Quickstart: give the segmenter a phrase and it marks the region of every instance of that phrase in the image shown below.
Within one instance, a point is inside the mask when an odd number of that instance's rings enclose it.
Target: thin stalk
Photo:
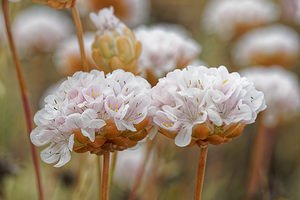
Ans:
[[[142,181],[143,176],[151,153],[153,141],[149,140],[147,140],[147,145],[145,154],[143,162],[139,168],[135,179],[134,184],[129,197],[129,200],[135,200],[137,197],[137,193]]]
[[[202,192],[204,177],[205,173],[206,161],[207,159],[208,145],[202,145],[204,146],[200,146],[200,152],[198,162],[198,167],[196,180],[195,189],[195,200],[201,200],[201,196]]]
[[[17,75],[19,84],[21,91],[23,106],[25,114],[26,121],[27,127],[28,137],[30,145],[35,171],[36,176],[39,195],[39,199],[42,200],[44,199],[42,184],[41,179],[39,163],[37,151],[35,146],[31,143],[30,138],[30,134],[33,128],[32,122],[31,119],[30,107],[28,97],[28,93],[27,89],[21,69],[21,67],[16,48],[11,30],[11,27],[9,15],[9,5],[8,0],[2,0],[2,6],[4,17],[5,24],[7,32],[8,40],[11,51],[13,58],[15,68],[17,72]]]
[[[118,155],[118,151],[115,151],[114,153],[113,151],[112,160],[110,172],[109,183],[109,190],[111,187],[114,179],[114,175],[117,159]]]
[[[98,178],[99,192],[98,191],[99,195],[99,200],[103,199],[101,197],[101,193],[102,193],[100,189],[101,189],[101,181],[102,177],[101,172],[102,171],[101,158],[100,156],[97,156],[97,160],[98,174]]]
[[[264,186],[262,187],[267,188],[267,175],[269,171],[269,169],[274,143],[274,136],[273,129],[267,127],[262,124],[260,124],[259,128],[255,135],[255,144],[254,144],[252,153],[251,158],[250,168],[249,168],[247,184],[246,195],[245,199],[250,200],[254,199],[258,189],[259,185]]]
[[[102,155],[104,156],[103,165],[102,182],[102,193],[101,191],[102,196],[102,200],[108,200],[108,193],[109,193],[108,189],[109,173],[109,167],[110,157],[110,153],[111,152],[107,151]]]
[[[71,10],[72,14],[76,29],[77,36],[79,44],[80,50],[81,58],[83,65],[83,70],[87,72],[89,71],[89,68],[88,63],[86,57],[84,45],[83,35],[82,26],[80,18],[76,4],[75,5],[71,7]]]

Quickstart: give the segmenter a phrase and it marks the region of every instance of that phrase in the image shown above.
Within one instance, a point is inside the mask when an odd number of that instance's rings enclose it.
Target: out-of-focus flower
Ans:
[[[245,125],[254,122],[259,112],[266,108],[263,93],[256,90],[252,82],[236,73],[229,73],[224,65],[218,68],[209,68],[202,66],[189,66],[182,70],[176,70],[167,74],[166,78],[160,79],[158,84],[152,89],[152,97],[153,101],[151,111],[154,116],[153,121],[160,127],[160,131],[167,136],[175,139],[175,145],[182,146],[192,145],[196,143],[200,144],[203,142],[214,144],[218,144],[229,141],[241,133]]]
[[[245,76],[250,80],[253,81],[256,88],[264,93],[266,101],[268,108],[264,111],[263,116],[263,121],[266,125],[270,126],[274,126],[291,119],[299,114],[300,108],[300,93],[299,82],[297,78],[293,73],[286,70],[280,67],[273,66],[269,68],[259,67],[255,67],[241,71],[241,74]]]
[[[135,36],[132,30],[122,23],[113,13],[113,7],[100,10],[98,14],[92,13],[90,15],[91,20],[97,28],[96,36],[92,48],[92,55],[95,62],[100,69],[107,73],[112,71],[116,69],[123,69],[130,72],[136,74],[138,70],[137,60],[140,54],[141,50],[141,43],[135,39]]]
[[[137,40],[139,40],[142,44],[142,51],[141,55],[139,59],[139,63],[140,71],[148,78],[155,75],[156,79],[164,76],[168,72],[173,70],[177,68],[183,68],[186,66],[198,56],[201,51],[201,46],[195,41],[184,34],[178,33],[174,31],[169,31],[168,29],[161,26],[155,26],[150,28],[142,27],[138,28],[135,32]]]
[[[52,8],[56,9],[69,8],[74,5],[75,5],[76,1],[77,0],[32,0],[33,2],[46,5]]]
[[[279,15],[279,10],[274,4],[269,1],[261,0],[214,0],[208,4],[204,12],[203,23],[206,29],[209,33],[213,33],[224,39],[230,39],[246,32],[253,28],[270,23],[278,19]]]
[[[136,26],[145,22],[149,16],[150,12],[150,4],[149,0],[115,0],[111,1],[103,0],[78,0],[78,7],[81,13],[85,15],[86,14],[92,12],[97,12],[102,9],[104,8],[108,8],[112,6],[114,9],[115,15],[120,19],[126,24],[131,27],[132,27]]]
[[[14,22],[12,27],[15,38],[16,44],[22,54],[34,51],[43,52],[48,52],[53,51],[56,46],[64,39],[71,35],[73,31],[73,25],[71,20],[65,15],[58,11],[56,11],[46,7],[35,6],[25,10],[18,14]]]
[[[233,59],[238,66],[243,66],[260,65],[267,66],[278,65],[288,67],[295,63],[298,60],[300,51],[300,40],[297,32],[285,26],[281,25],[273,25],[268,27],[257,29],[250,32],[243,36],[236,44],[232,52]]]
[[[150,85],[145,79],[135,76],[131,73],[121,70],[117,70],[105,77],[103,72],[93,70],[89,73],[85,72],[77,72],[60,86],[55,93],[46,97],[44,108],[36,113],[34,120],[37,126],[31,133],[31,141],[37,146],[42,146],[50,143],[49,147],[41,152],[41,157],[44,162],[49,163],[59,162],[54,167],[59,167],[67,163],[71,159],[70,151],[74,151],[79,153],[89,151],[95,154],[101,154],[105,151],[123,150],[135,146],[138,142],[146,137],[151,128],[147,115],[150,104]]]
[[[82,70],[82,63],[79,46],[77,36],[76,35],[69,38],[59,45],[55,53],[54,59],[55,58],[56,65],[61,73],[68,76],[72,75],[76,72]],[[85,49],[90,70],[91,69],[96,69],[96,65],[93,60],[92,55],[92,49],[91,49],[94,38],[94,34],[92,33],[85,33],[83,37],[84,41]]]

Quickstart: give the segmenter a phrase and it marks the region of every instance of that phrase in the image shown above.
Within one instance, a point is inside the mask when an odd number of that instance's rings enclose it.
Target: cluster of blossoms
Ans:
[[[256,90],[253,83],[242,77],[237,73],[229,73],[225,67],[213,68],[189,66],[182,70],[178,69],[167,74],[165,78],[160,79],[158,84],[153,88],[151,93],[153,101],[150,111],[153,116],[153,121],[160,127],[160,131],[167,136],[175,139],[175,145],[182,146],[192,145],[196,143],[200,145],[204,142],[214,144],[218,144],[229,141],[240,134],[244,126],[254,122],[258,113],[266,108],[263,93]]]
[[[282,66],[287,67],[293,64],[299,58],[300,48],[300,39],[298,33],[293,30],[292,29],[282,25],[273,25],[268,27],[256,29],[244,35],[236,44],[232,52],[232,56],[235,63],[241,66],[261,65],[266,66],[278,65]]]
[[[72,75],[76,72],[82,70],[82,63],[79,46],[78,45],[78,40],[76,35],[74,35],[69,38],[61,43],[58,47],[56,51],[54,56],[56,64],[58,71],[65,75]],[[83,38],[85,47],[85,51],[87,58],[88,63],[90,68],[92,69],[96,69],[96,65],[93,60],[91,47],[94,39],[94,34],[90,32],[88,32],[83,35]]]
[[[94,42],[92,46],[92,55],[95,62],[100,69],[107,73],[112,71],[116,69],[123,69],[132,73],[136,74],[138,69],[137,60],[140,54],[141,50],[141,43],[136,40],[133,31],[120,21],[113,13],[113,7],[100,10],[98,14],[92,13],[90,15],[91,20],[97,28],[96,36]]]
[[[59,43],[64,39],[68,37],[73,31],[73,24],[71,20],[65,15],[59,12],[46,7],[34,6],[19,13],[14,21],[12,29],[14,34],[17,46],[22,54],[29,51],[48,52],[54,50]]]
[[[41,146],[51,143],[48,147],[41,152],[41,157],[44,162],[49,163],[59,162],[54,166],[59,167],[70,161],[70,151],[80,152],[84,152],[88,151],[95,154],[101,154],[106,151],[122,150],[133,147],[141,140],[146,137],[152,127],[149,125],[148,112],[150,104],[150,85],[146,80],[140,77],[136,77],[131,73],[121,70],[117,70],[112,73],[105,76],[103,72],[94,70],[89,73],[85,72],[78,72],[62,83],[55,93],[46,97],[44,108],[36,113],[34,120],[37,126],[31,133],[31,140],[37,146]]]
[[[155,26],[153,27],[141,27],[136,30],[135,31],[136,38],[142,43],[142,52],[140,57],[138,61],[140,70],[143,74],[152,73],[155,77],[160,78],[166,75],[166,73],[173,70],[177,68],[183,68],[195,59],[197,58],[201,51],[201,46],[195,41],[187,36],[186,34],[182,33],[184,31],[177,31],[174,28],[170,30],[170,28],[161,26]]]
[[[244,33],[253,28],[263,25],[267,24],[278,19],[279,15],[279,11],[275,5],[269,1],[261,0],[214,0],[208,4],[204,12],[203,21],[204,26],[208,32],[216,34],[222,38],[226,39],[230,39],[234,37]]]
[[[149,0],[119,0],[115,1],[99,0],[78,0],[77,2],[79,10],[81,14],[86,15],[91,12],[97,12],[102,9],[105,8],[113,7],[115,11],[115,15],[119,18],[125,23],[131,27],[133,27],[143,23],[146,21],[150,13],[150,4]]]
[[[299,82],[295,74],[284,69],[279,67],[274,66],[269,68],[259,67],[255,67],[241,71],[241,74],[248,78],[249,80],[253,81],[256,88],[264,93],[266,101],[268,108],[264,111],[263,116],[263,121],[265,125],[272,127],[285,122],[300,114],[300,91]]]

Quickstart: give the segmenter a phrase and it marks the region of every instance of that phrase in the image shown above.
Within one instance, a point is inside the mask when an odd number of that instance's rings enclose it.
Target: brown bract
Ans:
[[[52,8],[57,9],[69,8],[75,5],[76,1],[77,0],[32,0],[33,2],[46,5]]]
[[[226,126],[214,127],[212,131],[204,122],[203,124],[195,125],[197,126],[193,127],[192,140],[189,146],[193,146],[196,145],[200,146],[208,144],[218,145],[229,142],[234,138],[240,135],[242,132],[246,124],[241,124],[237,123],[232,125]],[[165,130],[165,129],[160,128],[160,132],[166,136],[173,139],[176,137],[177,133]]]
[[[135,146],[140,141],[144,139],[148,134],[152,128],[149,124],[149,119],[145,118],[144,120],[135,126],[137,131],[133,132],[128,130],[124,131],[119,131],[116,126],[113,120],[107,120],[105,125],[100,131],[96,133],[95,141],[91,142],[88,138],[82,135],[81,130],[77,130],[73,131],[75,140],[73,150],[78,153],[83,153],[88,151],[93,154],[101,155],[105,152],[110,151],[110,152],[117,151],[121,151]]]
[[[131,72],[136,75],[138,72],[138,67],[137,60],[140,55],[141,51],[141,43],[135,39],[135,36],[132,30],[123,25],[121,33],[115,30],[108,33],[100,36],[96,35],[94,42],[92,46],[92,56],[95,62],[100,69],[106,73],[112,72],[114,70],[118,69],[122,69],[125,71]]]

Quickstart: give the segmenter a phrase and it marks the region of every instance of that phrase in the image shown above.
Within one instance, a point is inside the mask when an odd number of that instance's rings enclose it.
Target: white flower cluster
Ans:
[[[44,52],[48,52],[53,50],[61,41],[71,35],[73,31],[73,24],[71,20],[65,15],[58,11],[42,6],[35,6],[30,8],[23,11],[17,15],[12,27],[13,32],[17,46],[22,54],[24,54],[31,50],[35,50]]]
[[[204,123],[209,129],[212,136],[218,127],[224,127],[239,123],[242,124],[249,124],[254,122],[258,113],[266,108],[263,93],[256,90],[252,82],[236,73],[229,73],[224,65],[218,68],[208,68],[204,66],[189,66],[182,70],[176,70],[167,74],[165,78],[160,79],[158,84],[152,90],[152,103],[151,112],[154,116],[153,121],[162,129],[176,133],[175,144],[179,146],[186,146],[190,144],[192,137],[193,128],[197,125]]]
[[[169,31],[167,27],[163,29],[163,26],[156,26],[152,27],[141,27],[135,30],[135,34],[138,41],[142,42],[142,51],[141,55],[139,59],[139,66],[142,73],[147,69],[151,70],[154,75],[159,78],[164,76],[166,73],[175,69],[178,67],[182,67],[197,58],[197,57],[201,51],[201,46],[197,42],[183,34],[176,32],[174,28]]]
[[[293,30],[292,29],[282,25],[273,25],[268,27],[256,29],[246,34],[238,41],[233,49],[232,54],[233,59],[235,63],[241,66],[254,65],[262,65],[269,64],[268,62],[271,62],[270,64],[286,64],[294,61],[298,56],[300,52],[300,39],[298,33]],[[272,63],[273,62],[281,62],[279,63]]]
[[[94,70],[89,73],[85,72],[78,72],[64,81],[54,94],[50,95],[45,98],[45,107],[36,113],[34,120],[37,126],[31,133],[31,141],[37,146],[42,146],[50,143],[50,146],[41,152],[41,157],[44,162],[49,163],[59,162],[54,167],[59,167],[67,163],[70,159],[70,153],[73,149],[74,141],[77,137],[72,133],[78,130],[92,142],[94,142],[96,136],[102,135],[101,128],[105,127],[107,120],[113,120],[118,130],[123,131],[127,130],[136,131],[135,125],[144,120],[148,113],[148,109],[150,105],[150,86],[146,80],[140,77],[136,77],[131,73],[121,70],[117,70],[105,77],[103,72]]]
[[[266,101],[268,107],[264,113],[263,117],[263,121],[266,125],[271,126],[275,126],[294,117],[299,114],[300,110],[300,91],[299,82],[295,74],[284,69],[283,68],[274,66],[269,68],[261,67],[254,67],[241,71],[241,74],[245,76],[252,81],[253,81],[256,88],[264,93]]]
[[[97,13],[99,14],[94,13],[90,13],[90,18],[96,27],[99,35],[105,34],[110,31],[117,30],[115,29],[119,30],[125,25],[114,15],[114,11],[113,7],[108,8],[102,9]]]
[[[278,19],[279,15],[278,8],[274,4],[269,1],[261,0],[214,0],[208,4],[204,12],[203,21],[204,26],[209,33],[213,33],[224,39],[230,39],[237,34],[238,29],[249,28],[269,23]]]

